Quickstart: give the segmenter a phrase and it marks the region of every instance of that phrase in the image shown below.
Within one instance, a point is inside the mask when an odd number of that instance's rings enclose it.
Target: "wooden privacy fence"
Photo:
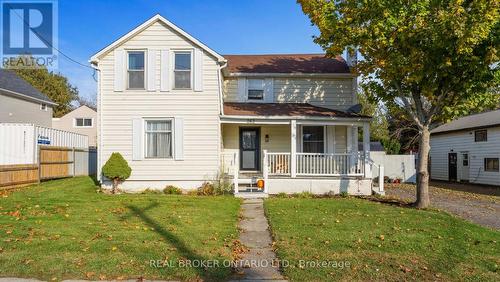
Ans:
[[[93,157],[96,153],[96,149],[88,149],[46,146],[38,146],[38,155],[36,159],[37,164],[3,165],[0,166],[0,188],[9,188],[17,186],[38,183],[43,180],[71,177],[82,175],[89,175],[95,173],[95,169],[92,161]]]

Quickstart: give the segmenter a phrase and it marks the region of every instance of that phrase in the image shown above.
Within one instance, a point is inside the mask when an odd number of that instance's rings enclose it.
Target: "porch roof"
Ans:
[[[347,112],[316,106],[306,103],[247,103],[225,102],[224,105],[224,115],[229,116],[244,116],[267,117],[308,117],[331,118],[358,118],[369,119],[371,117],[354,113]]]

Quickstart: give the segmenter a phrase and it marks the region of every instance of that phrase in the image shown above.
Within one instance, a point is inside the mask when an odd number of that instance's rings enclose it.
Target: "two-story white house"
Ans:
[[[357,77],[350,72],[349,64],[342,57],[328,58],[321,54],[271,55],[220,55],[160,15],[156,15],[94,55],[90,60],[98,71],[98,117],[99,169],[113,152],[120,152],[132,167],[132,175],[121,186],[124,190],[139,191],[148,188],[162,189],[167,185],[175,185],[185,189],[194,189],[205,181],[212,180],[222,173],[233,180],[235,193],[255,190],[255,178],[264,180],[263,192],[272,194],[286,192],[338,193],[344,191],[354,194],[371,194],[371,169],[369,163],[369,117],[355,113]],[[358,151],[358,131],[362,131],[363,151]],[[111,184],[101,177],[101,182],[105,186]]]

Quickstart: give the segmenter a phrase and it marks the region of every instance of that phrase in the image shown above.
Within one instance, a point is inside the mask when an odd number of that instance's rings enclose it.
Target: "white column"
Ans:
[[[296,177],[296,156],[297,136],[297,127],[296,120],[292,120],[290,121],[291,131],[291,152],[290,158],[291,156],[290,163],[290,167],[291,177],[294,178]]]
[[[234,174],[233,178],[234,190],[234,194],[238,194],[239,192],[239,153],[237,152],[235,152],[233,156]]]
[[[359,152],[358,145],[359,141],[358,132],[358,126],[353,126],[352,133],[353,151],[352,149],[353,159],[353,167],[354,173],[360,173],[359,168],[359,161],[360,163],[359,157],[358,150]]]
[[[346,135],[346,150],[348,155],[347,160],[348,161],[346,174],[351,174],[353,170],[353,157],[352,152],[353,154],[353,148],[352,143],[353,145],[352,136],[352,126],[347,126]]]
[[[370,124],[367,122],[363,124],[363,147],[365,162],[365,178],[372,178],[371,168],[370,161]]]
[[[264,188],[264,193],[268,193],[268,170],[269,172],[268,163],[268,157],[267,150],[263,150],[263,170]]]

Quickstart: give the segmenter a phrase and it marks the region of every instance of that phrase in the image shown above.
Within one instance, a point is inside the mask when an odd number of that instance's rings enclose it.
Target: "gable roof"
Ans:
[[[194,44],[205,50],[207,52],[215,57],[220,62],[224,62],[226,61],[223,57],[213,50],[183,30],[179,27],[169,21],[165,18],[158,14],[157,14],[151,18],[134,29],[118,39],[92,56],[90,60],[91,63],[95,63],[99,61],[100,57],[117,47],[156,22],[160,22],[166,25],[183,36]]]
[[[34,100],[47,103],[47,104],[58,105],[45,95],[12,71],[0,68],[0,94],[13,96],[17,96],[25,99]]]
[[[232,73],[299,73],[322,74],[327,74],[338,73],[349,74],[350,70],[345,60],[340,56],[333,58],[326,57],[325,54],[270,54],[266,55],[223,55],[229,61],[225,71]]]
[[[317,106],[306,103],[248,103],[226,102],[224,104],[224,115],[231,116],[306,116],[311,117],[334,118],[371,118],[371,117],[358,114],[345,112]]]
[[[475,114],[459,118],[453,121],[443,125],[431,130],[431,134],[457,131],[476,128],[483,128],[487,127],[500,126],[500,109],[496,110]]]

